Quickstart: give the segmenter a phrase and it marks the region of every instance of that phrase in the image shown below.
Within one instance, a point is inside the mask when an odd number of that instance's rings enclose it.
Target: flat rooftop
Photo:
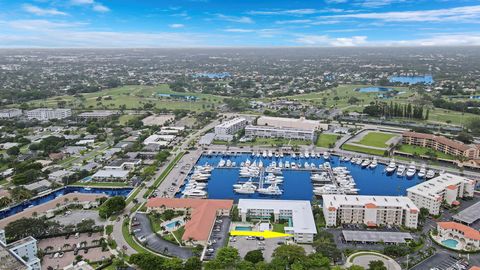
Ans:
[[[22,262],[20,258],[19,258],[12,252],[8,249],[1,243],[0,244],[0,270],[13,270],[11,269],[20,270],[27,270],[30,268]]]
[[[396,243],[406,243],[406,240],[414,239],[410,233],[398,232],[374,231],[360,231],[342,230],[342,234],[346,242],[375,242]]]
[[[419,210],[411,200],[410,198],[403,196],[383,196],[361,195],[324,195],[322,196],[324,207],[333,207],[338,208],[342,206],[359,206],[368,208],[385,207],[400,207],[404,209],[414,210],[418,211]]]
[[[100,170],[95,173],[92,177],[95,178],[97,177],[102,178],[125,178],[128,176],[129,172],[128,170],[123,170],[107,169],[103,169],[105,170]]]
[[[241,213],[247,213],[251,209],[270,209],[274,211],[274,213],[280,213],[281,210],[291,210],[292,214],[292,226],[296,234],[297,233],[317,233],[314,219],[311,206],[310,201],[302,200],[269,200],[247,199],[240,199],[238,203],[238,208]]]
[[[463,210],[457,214],[452,217],[455,220],[469,225],[475,222],[479,219],[480,219],[480,201]]]
[[[448,173],[444,173],[428,181],[423,182],[407,189],[407,192],[411,192],[436,199],[439,195],[441,193],[449,186],[453,185],[457,185],[460,183],[467,183],[475,181],[464,177]]]

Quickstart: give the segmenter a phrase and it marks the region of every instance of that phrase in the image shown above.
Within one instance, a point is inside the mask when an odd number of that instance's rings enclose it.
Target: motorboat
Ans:
[[[263,168],[263,164],[264,165],[261,159],[258,164],[259,169],[260,168]]]
[[[431,170],[428,170],[425,177],[428,179],[430,179],[434,177],[435,177],[436,172],[434,170],[430,169]]]
[[[280,160],[278,164],[279,169],[280,168],[283,168],[284,165],[282,161]]]
[[[318,196],[320,196],[330,194],[344,194],[344,191],[340,189],[334,185],[332,185],[328,184],[330,185],[325,185],[320,187],[316,187],[313,189],[313,193]]]
[[[291,162],[291,167],[292,169],[296,169],[297,167],[296,163],[295,162]]]
[[[351,157],[348,156],[344,158],[345,163],[346,162],[350,162],[351,161]]]
[[[292,158],[296,158],[296,153],[294,152],[292,152]]]
[[[326,174],[313,174],[310,178],[312,182],[329,182],[330,180]]]
[[[233,184],[234,192],[242,194],[253,194],[256,190],[257,188],[250,179],[248,181],[242,184]]]
[[[369,166],[370,169],[375,169],[377,167],[378,163],[377,159],[375,158],[374,158]]]
[[[283,158],[284,156],[283,152],[279,152],[281,153],[279,154],[280,158]]]
[[[247,167],[251,165],[251,161],[247,158],[247,160],[245,162],[245,166],[247,166]]]
[[[203,190],[197,189],[192,189],[185,192],[184,192],[183,196],[187,198],[206,198],[207,194],[207,192]]]
[[[414,162],[412,162],[408,168],[407,173],[406,171],[406,176],[409,177],[413,177],[416,173],[416,167]]]
[[[280,156],[278,152],[275,152],[275,156],[274,154],[275,158],[279,158],[279,156]]]
[[[330,158],[330,153],[326,151],[323,153],[323,158],[327,160],[328,159]]]
[[[227,167],[231,167],[232,166],[232,162],[229,158],[226,162],[225,166]]]
[[[310,156],[309,152],[307,151],[305,151],[304,156],[305,158],[309,158]]]
[[[309,162],[306,161],[304,164],[304,168],[306,169],[310,168],[310,166]]]
[[[371,161],[369,159],[365,159],[361,164],[362,167],[364,168],[370,165]]]
[[[262,154],[262,155],[265,159],[267,156],[267,152],[265,149]]]
[[[393,173],[396,169],[396,164],[394,159],[392,159],[389,163],[387,167],[385,169],[386,172],[389,173]]]
[[[427,165],[423,164],[420,169],[418,173],[418,177],[423,178],[425,177],[427,172],[426,166]]]
[[[272,184],[266,188],[260,188],[256,191],[258,191],[258,193],[266,195],[281,195],[283,194],[283,190],[280,189],[276,184]]]
[[[398,167],[397,172],[397,176],[403,176],[405,172],[406,168],[406,166],[402,164],[401,163]]]
[[[268,151],[268,157],[271,158],[273,157],[273,155],[272,151]]]
[[[291,162],[287,161],[285,163],[285,168],[290,168],[290,163]]]
[[[218,164],[218,167],[224,167],[226,162],[224,159],[221,159]]]
[[[315,169],[316,167],[316,165],[312,162],[311,164],[310,162],[310,167],[311,169]]]
[[[361,158],[357,158],[355,164],[357,165],[361,165],[363,163],[363,159]]]
[[[323,165],[324,169],[331,169],[331,164],[329,162],[325,162]]]

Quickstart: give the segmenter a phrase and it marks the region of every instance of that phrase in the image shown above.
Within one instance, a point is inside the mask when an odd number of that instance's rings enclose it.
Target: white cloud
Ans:
[[[352,14],[334,15],[319,17],[322,18],[342,18],[365,19],[379,20],[389,22],[453,22],[477,20],[480,19],[480,5],[475,6],[468,6],[445,9],[414,11],[384,12],[362,13]]]
[[[28,30],[36,31],[49,30],[64,28],[68,28],[81,26],[85,26],[85,23],[73,22],[54,22],[47,20],[13,20],[15,21],[0,22],[0,26],[3,25],[2,29],[6,29],[7,26],[15,29]]]
[[[301,19],[299,20],[283,20],[275,21],[275,24],[282,24],[280,25],[285,24],[308,24],[312,22],[312,20],[308,19]]]
[[[299,37],[294,41],[297,43],[308,46],[326,46],[330,47],[331,46],[335,47],[356,46],[363,45],[367,44],[367,36],[339,37],[341,38],[332,37],[325,35],[304,35]]]
[[[255,22],[249,17],[243,16],[229,16],[222,14],[216,14],[217,19],[231,22],[240,23],[251,24]]]
[[[54,9],[40,8],[40,7],[29,4],[25,4],[22,6],[25,11],[39,16],[52,16],[59,15],[64,16],[68,15],[67,13]]]
[[[93,9],[94,11],[99,12],[109,12],[110,10],[110,9],[102,4],[96,3],[95,5],[94,3]]]
[[[87,6],[91,7],[93,11],[94,11],[103,13],[111,11],[109,10],[111,9],[101,3],[97,2],[94,0],[70,0],[70,4],[75,5],[82,6]]]
[[[186,25],[182,24],[170,24],[169,27],[172,28],[182,28]]]
[[[326,3],[334,3],[332,4],[344,3],[348,2],[348,0],[325,0]]]
[[[393,4],[394,3],[400,3],[408,1],[406,0],[364,0],[360,5],[364,7],[371,8],[375,8]]]
[[[313,9],[292,9],[288,10],[281,10],[261,11],[249,11],[248,14],[255,15],[305,15],[317,13],[317,10]]]
[[[229,29],[224,29],[225,32],[238,33],[249,33],[254,32],[256,31],[252,29],[248,29],[234,28],[227,28]]]

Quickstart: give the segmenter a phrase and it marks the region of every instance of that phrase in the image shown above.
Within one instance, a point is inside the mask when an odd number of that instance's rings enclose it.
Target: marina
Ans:
[[[295,200],[309,200],[324,194],[392,195],[406,195],[406,189],[423,181],[436,173],[425,168],[425,176],[420,175],[417,167],[407,175],[409,167],[397,163],[393,160],[388,164],[379,163],[376,158],[366,159],[358,157],[339,157],[327,152],[323,153],[306,152],[298,153],[291,152],[287,153],[271,151],[260,151],[260,152],[236,154],[224,152],[215,154],[211,152],[200,156],[194,167],[177,193],[175,197],[195,197],[215,199],[234,199],[247,198]],[[206,179],[200,179],[199,168],[206,167],[212,168],[207,172],[203,172]],[[185,195],[194,186],[195,193],[189,192]],[[198,184],[199,180],[203,182],[202,186]]]

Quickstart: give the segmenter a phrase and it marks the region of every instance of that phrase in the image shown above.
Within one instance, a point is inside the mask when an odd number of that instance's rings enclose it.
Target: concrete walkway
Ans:
[[[353,265],[358,265],[363,267],[368,270],[369,264],[372,261],[380,261],[384,262],[385,266],[386,266],[387,270],[401,270],[401,266],[394,260],[384,255],[380,254],[376,254],[372,252],[359,252],[351,255],[347,258],[347,262],[345,265],[347,268]]]

